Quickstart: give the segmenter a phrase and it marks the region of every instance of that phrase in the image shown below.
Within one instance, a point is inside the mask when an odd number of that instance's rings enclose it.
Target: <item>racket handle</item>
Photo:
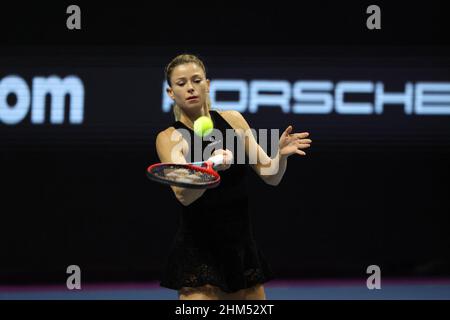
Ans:
[[[200,166],[209,165],[212,167],[214,167],[223,164],[224,160],[224,156],[222,154],[218,154],[220,155],[216,155],[211,157],[206,161],[196,162],[189,163],[192,165]]]
[[[213,167],[223,164],[224,160],[224,156],[221,154],[219,154],[209,158],[208,161],[212,162],[213,166]]]

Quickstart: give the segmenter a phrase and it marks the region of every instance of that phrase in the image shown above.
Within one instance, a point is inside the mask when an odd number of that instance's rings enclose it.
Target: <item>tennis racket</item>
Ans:
[[[207,161],[182,164],[168,163],[157,163],[148,167],[146,172],[149,179],[160,183],[170,185],[187,188],[200,189],[217,187],[220,183],[220,175],[213,168],[223,163],[224,159],[224,155],[220,154],[207,159]]]

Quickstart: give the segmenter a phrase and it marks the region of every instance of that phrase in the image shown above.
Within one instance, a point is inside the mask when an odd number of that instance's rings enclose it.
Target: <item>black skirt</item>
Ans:
[[[274,278],[273,273],[265,257],[255,242],[252,236],[251,225],[239,222],[224,221],[219,225],[211,225],[206,229],[199,226],[189,231],[184,230],[180,227],[167,260],[166,266],[160,283],[162,287],[178,290],[184,287],[197,287],[209,284],[220,288],[223,292],[230,293],[264,283]]]
[[[274,278],[273,272],[268,262],[256,243],[253,234],[252,225],[248,209],[248,201],[246,197],[236,197],[215,207],[205,210],[205,202],[209,201],[213,195],[208,196],[207,190],[204,195],[182,210],[177,233],[167,260],[160,285],[167,288],[178,290],[184,287],[197,287],[209,284],[220,288],[223,292],[230,293],[264,283]]]
[[[209,284],[220,288],[223,292],[232,293],[242,289],[253,287],[257,284],[265,283],[273,278],[272,273],[264,257],[253,242],[237,247],[222,248],[211,251],[198,248],[183,246],[178,246],[174,247],[168,260],[168,264],[164,275],[160,285],[167,288],[178,290],[184,287],[197,287]]]

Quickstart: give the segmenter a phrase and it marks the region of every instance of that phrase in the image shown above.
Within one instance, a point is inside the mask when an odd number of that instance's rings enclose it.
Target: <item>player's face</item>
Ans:
[[[203,70],[200,66],[195,63],[188,63],[177,66],[173,70],[171,76],[171,87],[167,90],[169,95],[176,103],[179,107],[188,112],[192,111],[197,112],[202,108],[206,101],[207,96],[209,92],[209,80],[207,79]]]

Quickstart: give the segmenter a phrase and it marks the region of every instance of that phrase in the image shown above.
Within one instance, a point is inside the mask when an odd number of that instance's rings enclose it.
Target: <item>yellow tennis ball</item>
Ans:
[[[195,122],[194,123],[194,133],[201,137],[208,135],[211,132],[213,128],[213,124],[212,120],[208,117],[204,116],[200,116],[202,117],[197,118]]]

